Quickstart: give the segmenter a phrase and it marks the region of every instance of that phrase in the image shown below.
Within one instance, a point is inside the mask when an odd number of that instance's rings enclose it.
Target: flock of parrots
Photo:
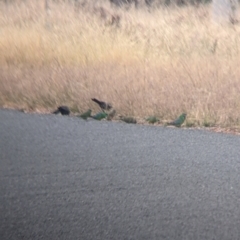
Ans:
[[[98,104],[102,111],[94,115],[91,115],[93,110],[89,109],[85,112],[76,116],[86,120],[89,118],[92,118],[96,120],[101,120],[103,119],[112,120],[116,113],[115,109],[113,109],[112,105],[103,101],[101,101],[95,98],[90,99]],[[177,127],[181,127],[185,120],[187,115],[186,113],[182,113],[177,119],[171,122],[166,123],[166,125],[172,125]],[[53,114],[59,114],[59,113],[63,115],[70,115],[70,109],[66,106],[59,106],[58,109],[53,112]],[[120,116],[120,120],[121,120],[127,123],[131,123],[136,124],[137,122],[135,118],[129,117]],[[159,122],[158,118],[154,116],[151,116],[146,119],[146,121],[152,124]]]

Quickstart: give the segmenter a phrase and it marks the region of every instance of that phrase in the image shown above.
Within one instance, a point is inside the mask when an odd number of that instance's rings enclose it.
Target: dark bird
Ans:
[[[56,109],[58,110],[56,110],[52,113],[55,114],[61,113],[63,115],[69,115],[70,113],[70,111],[68,107],[66,106],[60,106]]]
[[[95,98],[92,98],[91,100],[98,104],[101,109],[104,110],[110,110],[112,107],[113,106],[109,103],[103,102],[105,101],[100,101]]]
[[[175,120],[171,122],[167,123],[167,125],[172,125],[178,127],[180,127],[184,122],[186,118],[186,115],[188,114],[184,113],[182,114]]]

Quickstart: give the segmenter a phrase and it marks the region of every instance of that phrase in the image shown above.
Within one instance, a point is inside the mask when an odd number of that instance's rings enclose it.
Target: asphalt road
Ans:
[[[140,240],[144,239],[203,240],[240,239],[240,137],[199,130],[193,130],[136,125],[109,122],[85,121],[77,118],[52,115],[26,114],[9,110],[0,110],[0,240],[25,239],[60,239],[65,240],[92,239],[113,240],[132,239]]]

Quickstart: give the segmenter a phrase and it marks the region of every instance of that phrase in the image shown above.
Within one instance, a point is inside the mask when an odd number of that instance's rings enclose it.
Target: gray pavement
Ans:
[[[218,240],[227,239],[232,240],[240,238],[240,137],[197,130],[158,127],[109,122],[86,121],[73,117],[50,115],[26,114],[9,110],[0,110],[0,240],[25,239],[74,239],[96,239],[111,240],[134,239],[138,240],[147,239],[200,240],[214,239]]]

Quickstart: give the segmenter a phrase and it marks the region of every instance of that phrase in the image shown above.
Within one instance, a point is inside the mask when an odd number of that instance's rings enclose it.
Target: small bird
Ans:
[[[97,115],[91,116],[91,117],[96,120],[100,120],[99,121],[107,117],[108,115],[108,114],[104,112],[100,112],[96,114]]]
[[[109,103],[103,102],[105,101],[100,101],[95,98],[92,98],[91,100],[98,104],[102,110],[110,110],[112,107],[113,106]]]
[[[60,106],[56,109],[58,110],[56,110],[52,113],[55,114],[61,113],[63,115],[69,115],[70,113],[70,111],[68,107],[66,106]]]
[[[152,124],[157,123],[155,122],[159,122],[159,119],[158,118],[154,116],[151,116],[147,118],[146,121]]]
[[[78,116],[79,117],[85,120],[87,120],[88,117],[91,117],[91,113],[92,111],[90,108],[89,110],[85,112]]]
[[[110,112],[109,113],[107,117],[108,122],[109,121],[112,120],[116,113],[116,110],[114,109]]]
[[[167,123],[167,125],[172,125],[178,127],[180,127],[184,122],[186,118],[187,114],[186,113],[182,113],[177,119],[171,122]]]
[[[136,124],[137,123],[136,119],[135,119],[131,117],[126,117],[120,116],[120,119],[125,122],[128,123],[132,124]]]

